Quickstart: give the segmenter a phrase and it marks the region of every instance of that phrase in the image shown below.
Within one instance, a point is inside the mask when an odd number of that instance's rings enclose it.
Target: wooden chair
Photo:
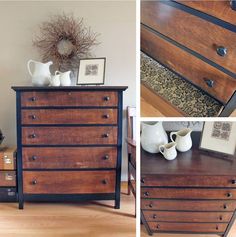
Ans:
[[[127,136],[128,156],[128,195],[130,195],[132,191],[132,193],[136,199],[136,143],[135,139],[136,129],[136,108],[134,107],[127,107],[127,131]],[[136,215],[136,200],[135,202],[135,217]]]

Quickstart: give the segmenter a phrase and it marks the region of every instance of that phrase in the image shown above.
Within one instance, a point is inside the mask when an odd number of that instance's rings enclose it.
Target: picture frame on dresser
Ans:
[[[200,145],[200,149],[217,152],[217,153],[221,153],[226,155],[229,157],[234,157],[236,150],[236,122],[228,121],[209,121],[204,123],[201,138]]]
[[[102,58],[90,58],[80,59],[79,64],[77,81],[77,85],[103,85],[105,82],[105,76],[106,58],[104,57],[100,57]]]

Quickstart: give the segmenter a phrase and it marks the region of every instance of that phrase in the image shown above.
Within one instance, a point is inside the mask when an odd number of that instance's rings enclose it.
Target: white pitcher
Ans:
[[[168,143],[164,145],[159,146],[159,149],[160,151],[163,155],[165,159],[169,160],[173,160],[177,157],[176,144],[175,142],[171,142],[169,143]]]
[[[160,122],[143,122],[142,124],[141,143],[143,149],[148,152],[153,153],[158,153],[159,151],[159,146],[168,143],[168,138],[166,133],[163,127],[162,122],[158,121]]]
[[[62,73],[63,72],[57,71],[56,70],[55,75],[60,75],[60,82],[61,86],[70,86],[71,84],[71,79],[70,77],[71,71],[67,71]]]
[[[49,85],[51,76],[50,70],[50,66],[54,63],[51,61],[50,61],[46,63],[38,62],[34,60],[29,60],[27,64],[28,71],[32,78],[32,84],[35,86],[45,86]],[[34,65],[34,68],[31,72],[30,65]]]
[[[170,138],[172,142],[176,142],[177,144],[176,149],[181,152],[184,152],[190,150],[192,146],[192,142],[191,135],[192,130],[189,128],[185,128],[177,132],[171,132],[170,134]],[[176,139],[174,140],[173,136],[176,135]]]
[[[60,75],[57,75],[55,72],[55,75],[51,76],[50,82],[50,86],[60,86]]]

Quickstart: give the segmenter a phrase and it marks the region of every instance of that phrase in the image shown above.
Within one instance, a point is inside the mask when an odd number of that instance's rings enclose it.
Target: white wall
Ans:
[[[11,86],[22,85],[31,85],[30,77],[27,72],[26,64],[29,59],[41,60],[38,50],[32,46],[33,35],[37,33],[38,25],[47,19],[52,14],[65,12],[74,13],[74,16],[84,18],[84,23],[94,31],[100,33],[98,40],[102,43],[94,49],[94,53],[96,57],[107,57],[106,72],[106,85],[126,85],[130,87],[124,94],[124,109],[128,105],[135,105],[136,90],[135,81],[135,1],[43,1],[0,1],[0,29],[1,33],[0,40],[0,127],[6,137],[5,144],[11,146],[16,144],[15,103],[15,94],[10,88]],[[126,179],[127,161],[126,146],[124,141],[123,157],[122,180]],[[126,135],[126,121],[124,121],[124,138]]]

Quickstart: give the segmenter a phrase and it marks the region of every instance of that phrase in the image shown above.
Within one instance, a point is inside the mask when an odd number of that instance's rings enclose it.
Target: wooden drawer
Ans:
[[[199,201],[191,200],[160,200],[142,199],[141,202],[141,209],[146,210],[164,210],[169,211],[167,210],[174,211],[228,211],[233,212],[236,208],[236,201],[220,200],[197,200]]]
[[[44,172],[36,171],[23,171],[23,189],[24,193],[31,194],[72,194],[105,193],[115,193],[115,188],[116,176],[115,171],[42,171]]]
[[[42,109],[30,110],[22,110],[22,124],[26,125],[31,124],[117,124],[117,109]]]
[[[159,211],[143,211],[144,216],[147,222],[148,221],[154,221],[175,222],[205,222],[209,223],[213,222],[225,223],[229,222],[232,217],[233,213],[234,212],[188,212],[190,211],[186,212],[181,211],[181,212],[160,211]]]
[[[226,230],[228,223],[175,223],[157,222],[148,222],[148,224],[151,230],[155,232],[182,232],[201,233],[222,233]]]
[[[107,126],[99,126],[95,127],[22,127],[22,144],[25,145],[68,145],[87,144],[91,145],[102,144],[117,144],[117,127]]]
[[[0,151],[0,170],[15,170],[15,163],[16,153],[16,149],[14,148],[6,148]]]
[[[16,188],[2,188],[1,186],[0,191],[0,202],[15,202],[17,201],[16,194]]]
[[[189,80],[196,85],[200,87],[219,100],[225,103],[230,99],[236,89],[236,80],[212,66],[197,58],[183,50],[163,39],[156,34],[150,31],[143,26],[141,28],[141,47],[143,51],[171,69]],[[206,80],[213,80],[213,87],[207,86]]]
[[[236,187],[236,176],[220,176],[212,175],[214,176],[200,175],[166,175],[160,174],[162,175],[149,176],[143,176],[141,180],[141,185],[144,186],[156,186],[169,187],[173,186],[180,187],[232,187]]]
[[[180,4],[186,5],[197,10],[201,11],[205,13],[216,17],[229,23],[236,25],[236,11],[231,9],[230,2],[229,0],[214,1],[210,0],[206,1],[191,1],[181,0],[177,0],[176,1],[182,3]]]
[[[7,187],[17,186],[16,185],[16,175],[15,171],[0,171],[0,186]]]
[[[150,198],[179,199],[223,199],[227,200],[227,199],[231,200],[236,199],[236,189],[213,189],[193,188],[177,188],[142,188],[141,193],[141,197],[144,198]]]
[[[146,25],[152,28],[170,38],[187,47],[231,71],[236,73],[235,61],[236,55],[236,35],[235,33],[217,25],[198,17],[176,8],[160,2],[161,1],[142,1],[141,10],[141,22]],[[223,57],[217,54],[217,48],[221,46],[227,48],[227,54]]]
[[[115,168],[117,159],[117,147],[74,147],[69,148],[55,147],[57,148],[49,147],[45,148],[39,147],[29,148],[23,147],[22,149],[23,169],[59,169],[82,168]]]
[[[67,91],[61,92],[63,91],[54,92],[46,91],[38,92],[31,91],[33,92],[21,92],[21,105],[24,107],[32,106],[33,107],[41,106],[45,107],[54,106],[99,106],[103,107],[110,106],[118,106],[118,93],[110,91],[98,91],[94,92],[90,91]]]

